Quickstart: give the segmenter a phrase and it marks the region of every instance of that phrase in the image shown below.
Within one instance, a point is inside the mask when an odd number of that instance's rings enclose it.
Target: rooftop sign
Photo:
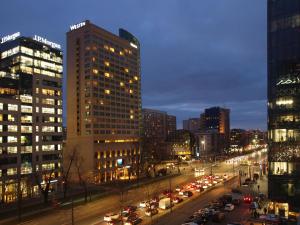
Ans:
[[[36,34],[33,38],[33,40],[40,42],[47,45],[51,46],[52,48],[61,49],[61,45],[47,40],[46,38],[41,37],[37,35]]]
[[[1,43],[2,44],[8,41],[10,41],[14,40],[22,34],[20,32],[16,32],[16,33],[2,37],[1,40],[0,44]]]
[[[84,22],[81,22],[77,24],[71,25],[70,28],[71,31],[82,27],[86,25],[86,24],[85,20]]]

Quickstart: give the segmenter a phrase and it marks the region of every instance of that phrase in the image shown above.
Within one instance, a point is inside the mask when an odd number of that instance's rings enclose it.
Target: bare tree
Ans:
[[[69,178],[70,170],[74,160],[77,155],[77,150],[75,147],[67,157],[67,159],[64,159],[69,161],[68,167],[63,172],[62,179],[63,177],[63,197],[66,198],[68,189],[69,187]]]
[[[54,169],[50,170],[52,171],[48,171],[36,172],[34,175],[36,183],[37,184],[40,191],[43,196],[44,202],[45,204],[48,203],[50,187],[51,187],[51,182],[54,177]],[[42,185],[42,181],[43,179],[44,183]]]
[[[88,196],[88,182],[89,178],[88,174],[84,174],[82,170],[83,162],[84,161],[83,157],[78,154],[78,151],[74,156],[74,165],[76,169],[79,181],[79,185],[83,188],[84,192],[85,202],[87,202]]]

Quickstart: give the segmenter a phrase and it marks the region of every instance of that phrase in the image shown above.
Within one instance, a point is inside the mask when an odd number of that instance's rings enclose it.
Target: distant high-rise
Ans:
[[[186,120],[183,120],[183,128],[184,130],[188,130],[192,132],[194,131],[198,131],[200,128],[200,118],[190,118]]]
[[[131,34],[123,29],[119,29],[119,37],[87,21],[84,22],[71,26],[67,36],[67,144],[66,157],[75,150],[82,158],[82,172],[86,175],[93,176],[95,182],[106,182],[121,179],[131,179],[135,177],[139,168],[140,152],[141,106],[141,82],[140,59],[140,46],[138,40]]]
[[[268,156],[269,166],[269,174],[268,178],[269,184],[269,197],[273,203],[269,209],[274,213],[286,216],[289,210],[300,206],[300,109],[300,4],[299,0],[268,0],[268,132],[269,152]]]
[[[39,193],[39,184],[45,183],[46,179],[51,180],[51,189],[56,191],[58,179],[61,173],[61,161],[63,133],[62,126],[62,92],[63,60],[62,52],[59,45],[46,39],[36,35],[33,38],[20,36],[20,32],[7,36],[1,39],[0,50],[0,202],[7,202],[16,201],[18,194],[18,187],[22,192],[22,197],[33,197]]]
[[[166,141],[167,138],[170,133],[174,133],[176,130],[176,116],[169,115],[165,112],[157,110],[151,109],[142,109],[143,137],[143,143],[144,157],[147,159],[151,159],[160,161],[166,159],[168,156]]]
[[[200,117],[200,128],[201,130],[210,131],[215,131],[219,134],[219,146],[223,146],[218,149],[220,150],[224,150],[229,148],[230,142],[230,110],[225,108],[217,107],[213,107],[211,108],[205,109],[205,111]]]

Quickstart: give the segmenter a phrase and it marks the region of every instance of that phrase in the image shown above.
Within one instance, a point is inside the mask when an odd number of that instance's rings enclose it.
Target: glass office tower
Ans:
[[[1,39],[0,50],[0,202],[9,202],[16,201],[18,196],[18,191],[21,191],[23,197],[31,197],[39,194],[38,181],[43,187],[46,179],[51,179],[51,191],[57,188],[57,179],[60,175],[62,142],[62,75],[63,71],[62,60],[62,52],[58,49],[59,45],[37,36],[32,38],[26,37],[21,37],[19,33],[4,37]]]
[[[268,0],[268,128],[269,150],[269,197],[273,202],[270,206],[270,210],[283,216],[287,216],[288,211],[300,206],[300,145],[300,4],[299,0]]]

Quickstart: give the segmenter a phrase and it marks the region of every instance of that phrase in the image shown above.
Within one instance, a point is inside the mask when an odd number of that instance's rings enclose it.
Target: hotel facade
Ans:
[[[80,157],[82,174],[87,177],[93,182],[100,183],[123,179],[133,179],[138,175],[140,158],[141,103],[140,46],[138,40],[131,34],[123,29],[119,29],[119,37],[93,24],[89,20],[84,22],[71,26],[67,36],[67,141],[64,159],[68,165],[68,157],[75,153]],[[72,180],[76,180],[76,172],[71,170]]]
[[[33,37],[22,37],[19,32],[14,34],[6,36],[1,39],[0,50],[0,201],[5,203],[17,200],[18,193],[22,192],[22,197],[31,197],[39,194],[38,182],[45,186],[45,180],[51,179],[51,190],[57,189],[57,182],[61,172],[62,128],[62,92],[63,60],[62,52],[59,45],[36,35]]]

